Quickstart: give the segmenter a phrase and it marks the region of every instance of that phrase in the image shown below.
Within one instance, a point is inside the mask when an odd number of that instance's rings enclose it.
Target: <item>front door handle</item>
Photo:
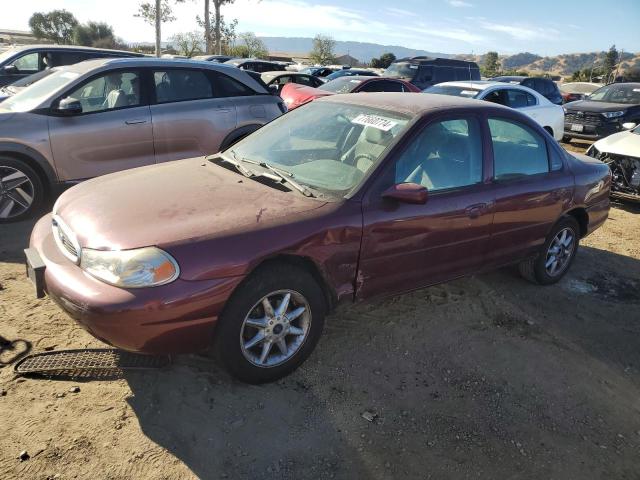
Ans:
[[[465,211],[468,217],[474,219],[480,217],[487,209],[488,205],[485,203],[478,203],[467,207]]]
[[[130,120],[126,120],[125,123],[128,125],[142,124],[147,123],[147,120],[145,119],[134,119]]]

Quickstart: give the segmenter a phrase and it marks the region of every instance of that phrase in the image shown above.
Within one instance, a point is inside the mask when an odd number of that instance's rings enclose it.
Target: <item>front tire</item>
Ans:
[[[28,217],[38,208],[42,201],[44,196],[44,190],[42,182],[37,173],[27,164],[20,160],[9,157],[0,156],[0,223],[5,223],[18,221]]]
[[[552,229],[539,253],[536,257],[524,261],[519,264],[519,269],[522,276],[533,283],[543,285],[549,285],[558,282],[568,271],[576,255],[579,245],[580,231],[578,223],[573,217],[565,216]]]
[[[231,375],[244,382],[255,384],[275,381],[291,373],[308,358],[314,349],[322,333],[326,308],[323,292],[311,274],[305,270],[285,264],[279,265],[274,264],[262,268],[253,274],[230,298],[219,320],[215,337],[215,349],[218,360]]]

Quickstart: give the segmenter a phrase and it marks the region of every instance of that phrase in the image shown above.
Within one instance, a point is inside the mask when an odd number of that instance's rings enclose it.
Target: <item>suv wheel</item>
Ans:
[[[579,246],[579,225],[573,217],[567,216],[561,219],[554,227],[549,235],[538,256],[520,263],[519,268],[521,275],[526,279],[536,284],[549,285],[558,282],[567,272],[575,256]]]
[[[21,220],[31,215],[38,207],[42,201],[44,194],[44,190],[42,182],[37,173],[27,164],[20,160],[9,157],[0,156],[0,223],[4,223]]]
[[[323,293],[312,275],[305,270],[287,265],[271,265],[258,271],[249,278],[229,300],[219,320],[215,335],[215,350],[219,361],[233,376],[242,381],[255,384],[275,381],[291,373],[309,357],[317,343],[323,330],[325,310],[325,302]]]

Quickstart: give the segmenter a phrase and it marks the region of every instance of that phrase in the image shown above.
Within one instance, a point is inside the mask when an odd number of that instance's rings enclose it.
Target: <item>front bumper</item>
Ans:
[[[215,325],[225,303],[243,277],[236,277],[198,281],[187,281],[180,279],[164,286],[136,289],[124,289],[105,284],[87,274],[63,255],[54,241],[51,225],[51,215],[46,215],[35,225],[30,242],[30,250],[35,250],[44,265],[42,289],[65,311],[93,336],[115,347],[130,351],[155,354],[190,353],[207,348],[211,344]]]
[[[564,126],[564,132],[565,136],[580,139],[591,140],[595,141],[606,137],[610,135],[624,130],[619,122],[604,122],[597,124],[587,123],[583,123],[579,121],[565,121]],[[572,130],[572,125],[575,124],[582,125],[584,131],[580,132]]]

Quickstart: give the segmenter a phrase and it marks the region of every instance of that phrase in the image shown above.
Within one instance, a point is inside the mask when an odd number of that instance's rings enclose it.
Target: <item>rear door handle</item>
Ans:
[[[467,207],[465,211],[468,217],[474,219],[480,217],[486,211],[488,206],[487,203],[478,203]]]
[[[145,119],[134,119],[130,120],[126,120],[125,123],[128,125],[142,124],[147,123],[147,120]]]

